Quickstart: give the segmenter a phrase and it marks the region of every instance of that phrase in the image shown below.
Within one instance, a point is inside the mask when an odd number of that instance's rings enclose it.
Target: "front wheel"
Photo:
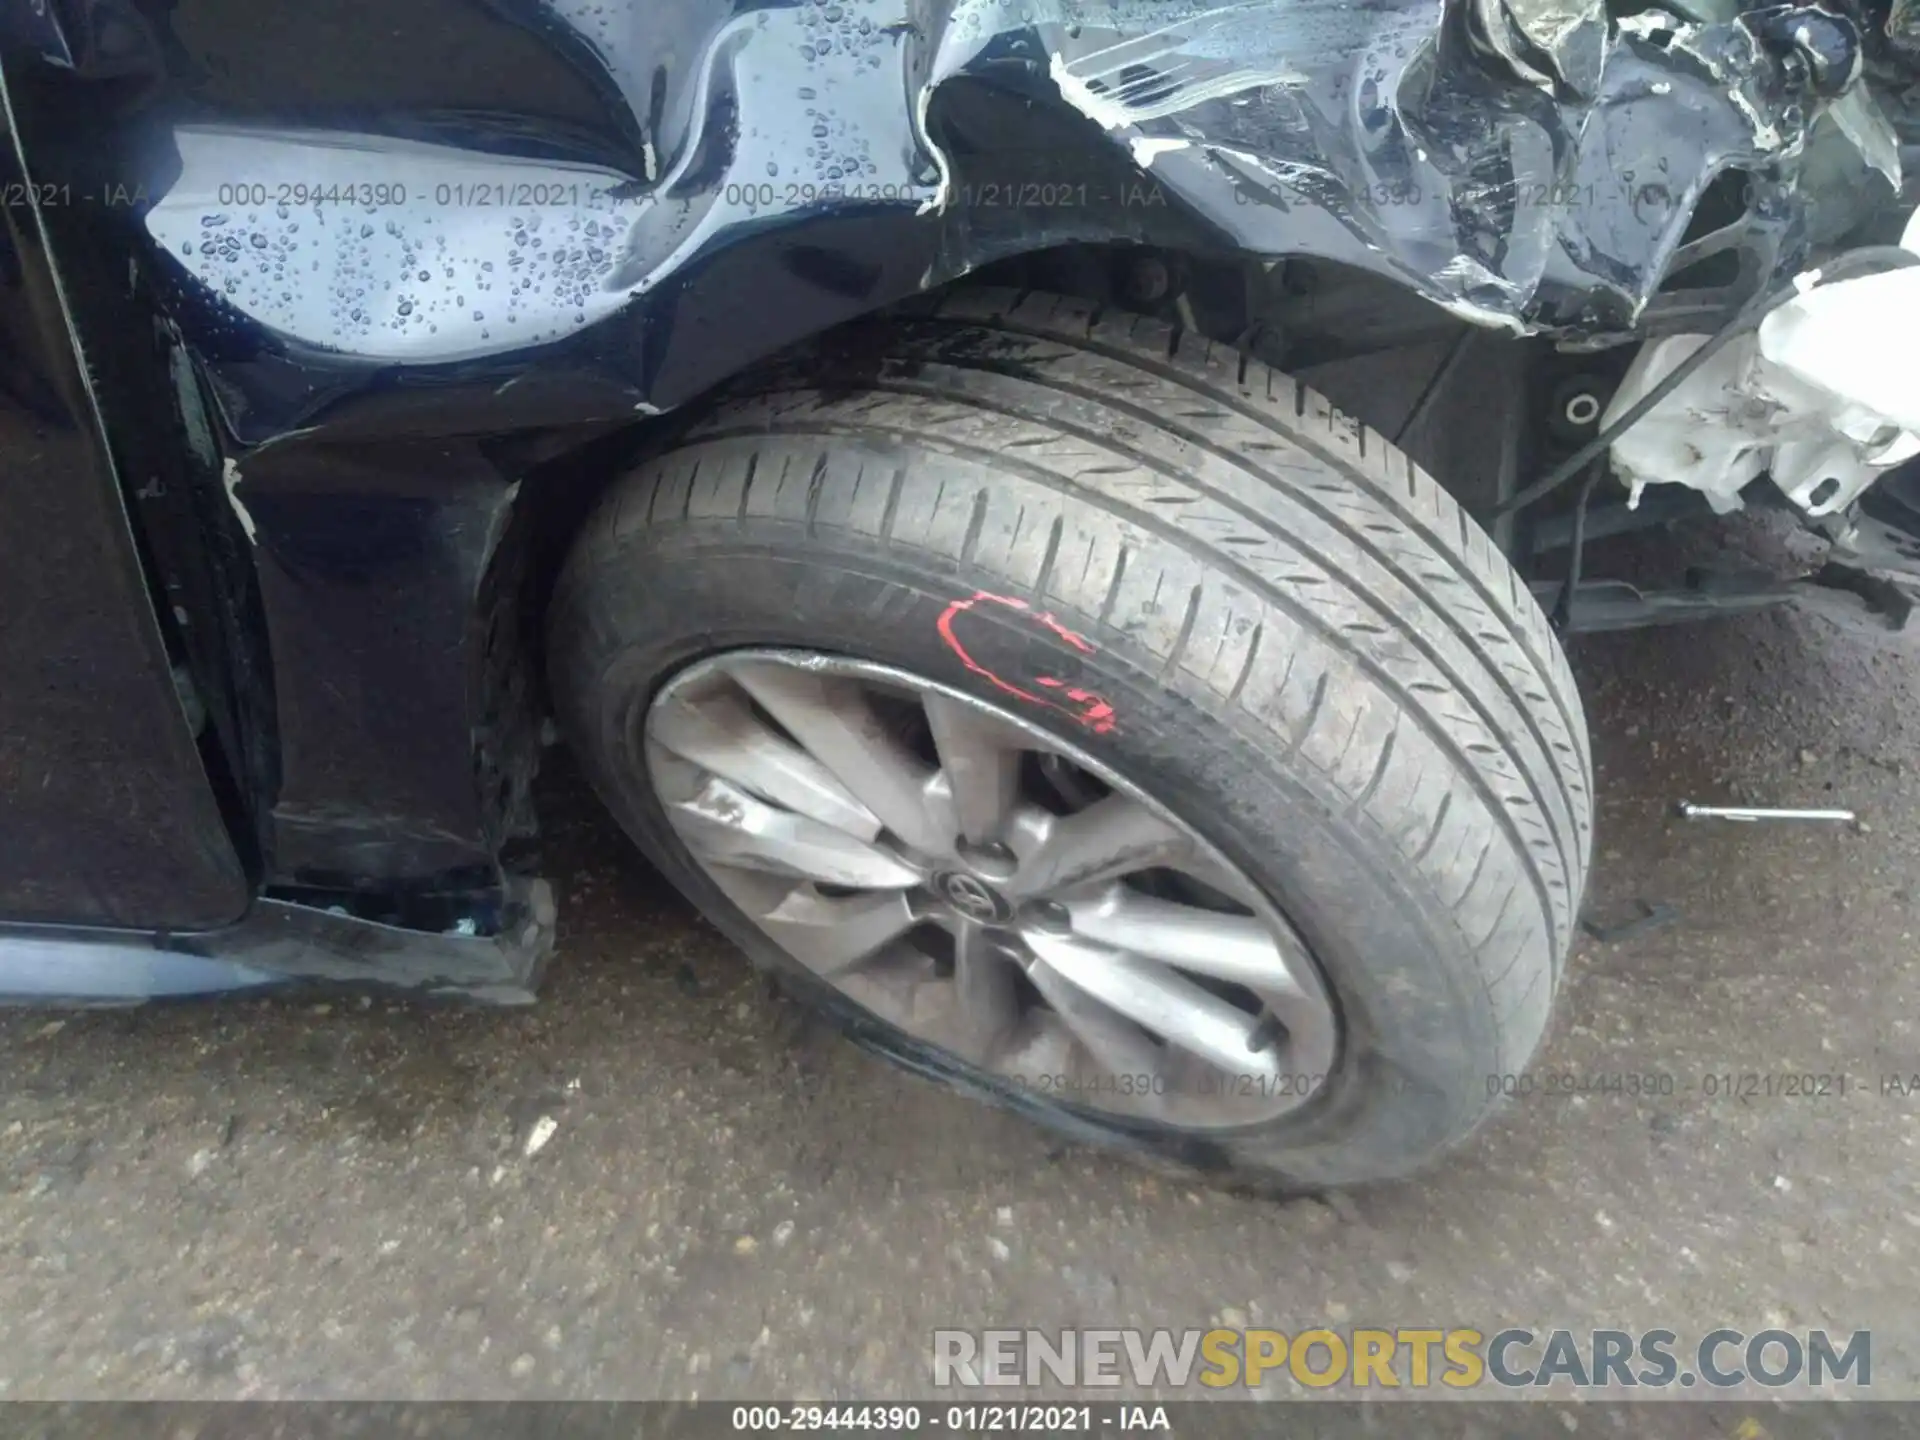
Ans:
[[[1589,773],[1579,700],[1545,619],[1484,535],[1405,457],[1282,375],[1149,322],[1052,299],[975,292],[866,330],[733,394],[661,457],[616,484],[568,561],[550,617],[555,703],[598,789],[645,852],[746,951],[866,1044],[915,1069],[1072,1133],[1227,1178],[1319,1186],[1404,1172],[1471,1130],[1541,1039],[1590,851]]]

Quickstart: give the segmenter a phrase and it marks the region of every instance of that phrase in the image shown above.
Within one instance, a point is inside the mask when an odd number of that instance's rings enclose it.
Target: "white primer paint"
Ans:
[[[243,501],[239,497],[237,488],[241,478],[237,462],[229,457],[224,459],[222,473],[223,486],[229,503],[240,522],[250,544],[258,546],[255,523]]]
[[[1161,155],[1189,148],[1193,142],[1183,138],[1165,138],[1138,136],[1131,139],[1130,146],[1136,164],[1144,168],[1151,166],[1154,160]]]

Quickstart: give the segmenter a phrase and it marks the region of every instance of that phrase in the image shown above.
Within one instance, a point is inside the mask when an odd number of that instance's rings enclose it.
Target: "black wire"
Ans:
[[[1425,417],[1433,402],[1446,382],[1457,369],[1476,331],[1471,324],[1463,326],[1426,382],[1411,408],[1391,438],[1392,444],[1401,444],[1407,433]]]
[[[1604,458],[1596,458],[1589,467],[1588,475],[1578,494],[1571,533],[1568,572],[1552,620],[1555,630],[1563,634],[1571,630],[1574,604],[1581,578],[1587,514],[1592,493],[1608,468]]]
[[[1772,309],[1808,289],[1852,277],[1862,266],[1895,269],[1920,265],[1920,255],[1897,246],[1879,245],[1849,250],[1816,270],[1813,280],[1803,285],[1796,280],[1755,296],[1734,311],[1723,325],[1624,413],[1544,475],[1485,514],[1486,524],[1527,506],[1562,487],[1590,463],[1602,457],[1617,438],[1677,389],[1684,381],[1735,338],[1759,324]]]

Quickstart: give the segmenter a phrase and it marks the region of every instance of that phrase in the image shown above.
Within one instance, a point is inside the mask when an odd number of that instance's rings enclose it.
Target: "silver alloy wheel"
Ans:
[[[1336,1022],[1309,949],[1274,904],[1193,829],[1086,753],[1002,709],[898,669],[805,651],[764,650],[722,653],[679,672],[657,695],[646,716],[647,766],[664,809],[685,847],[734,903],[793,958],[888,1024],[1034,1093],[1079,1108],[1196,1129],[1256,1124],[1300,1105],[1321,1086],[1334,1059]]]

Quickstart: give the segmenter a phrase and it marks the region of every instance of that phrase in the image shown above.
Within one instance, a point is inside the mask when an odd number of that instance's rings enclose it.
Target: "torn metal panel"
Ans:
[[[933,68],[930,145],[940,144],[938,88],[1009,68],[1008,55],[1043,57],[1057,95],[1145,165],[1179,204],[1198,212],[1224,245],[1260,255],[1326,255],[1397,277],[1468,320],[1513,329],[1627,328],[1661,281],[1709,185],[1728,168],[1780,173],[1783,194],[1826,95],[1858,67],[1859,36],[1846,18],[1807,8],[1706,26],[1651,12],[1614,27],[1593,6],[1472,0],[1461,28],[1441,0],[1355,6],[1330,0],[1267,0],[1219,6],[957,0]],[[974,191],[964,172],[990,176],[1009,156],[946,160],[963,177],[953,203],[963,209]],[[1790,207],[1758,223],[1789,231],[1799,218]],[[1509,44],[1488,45],[1486,28],[1496,19]]]
[[[1591,100],[1597,92],[1611,36],[1608,16],[1603,0],[1470,0],[1467,10],[1469,32],[1478,42],[1500,58],[1516,75],[1552,93],[1564,93],[1577,100]]]

